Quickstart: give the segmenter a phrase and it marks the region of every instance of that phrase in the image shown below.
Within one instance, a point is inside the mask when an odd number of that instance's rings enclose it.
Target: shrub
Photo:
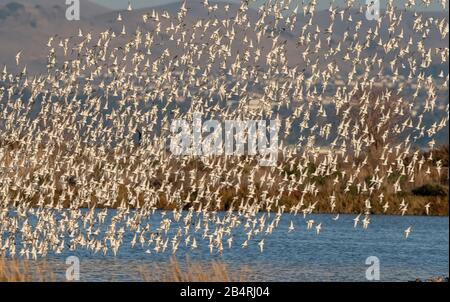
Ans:
[[[419,187],[412,190],[413,195],[424,196],[445,196],[448,194],[447,193],[443,187],[439,185],[435,184],[426,184],[424,185]]]

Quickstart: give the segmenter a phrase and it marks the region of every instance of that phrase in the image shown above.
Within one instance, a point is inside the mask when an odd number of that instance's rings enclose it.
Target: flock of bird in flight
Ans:
[[[364,201],[361,212],[354,218],[353,228],[368,229],[374,204],[381,204],[384,212],[393,206],[385,197],[386,192],[402,192],[401,176],[414,184],[417,173],[442,174],[442,163],[433,164],[433,154],[426,158],[413,145],[421,139],[432,149],[436,144],[435,135],[448,126],[448,103],[444,115],[429,125],[424,122],[430,116],[435,117],[440,95],[448,96],[448,77],[442,67],[448,64],[449,49],[428,43],[429,35],[437,35],[443,40],[448,39],[448,20],[426,17],[414,10],[415,0],[406,1],[406,9],[395,9],[390,0],[378,20],[366,21],[364,7],[339,7],[332,0],[326,12],[318,12],[316,0],[294,4],[290,0],[268,1],[255,11],[248,7],[252,1],[242,1],[239,6],[205,1],[201,3],[206,17],[191,19],[189,2],[182,2],[176,14],[152,10],[145,13],[137,27],[128,28],[124,21],[130,12],[120,12],[113,24],[121,30],[111,28],[97,34],[77,29],[78,34],[68,38],[53,36],[48,39],[47,73],[30,76],[21,60],[21,51],[16,55],[16,64],[22,72],[11,75],[6,66],[0,76],[0,254],[33,259],[80,249],[106,255],[111,251],[115,256],[124,244],[138,245],[148,253],[177,252],[180,245],[194,250],[204,243],[212,253],[221,253],[227,248],[257,245],[262,252],[267,239],[282,219],[290,219],[286,233],[313,231],[319,236],[324,224],[313,214],[321,203],[338,221],[340,200],[355,188]],[[195,112],[201,112],[205,120],[278,120],[281,125],[278,163],[272,167],[258,166],[257,156],[174,156],[167,148],[171,122],[176,119],[190,120]],[[402,20],[407,15],[413,15],[412,28],[407,28]],[[408,213],[408,204],[403,200],[398,209],[402,215]],[[430,74],[429,68],[441,65],[436,77]],[[404,227],[404,239],[411,235],[412,226]],[[316,22],[319,14],[326,17],[325,25]],[[237,241],[236,232],[245,232],[244,240]],[[331,179],[326,186],[320,186],[318,179]],[[322,190],[328,194],[327,200],[318,200]],[[286,204],[286,198],[296,196],[294,204]],[[429,202],[425,207],[428,215],[434,206]],[[154,225],[149,219],[159,216]]]

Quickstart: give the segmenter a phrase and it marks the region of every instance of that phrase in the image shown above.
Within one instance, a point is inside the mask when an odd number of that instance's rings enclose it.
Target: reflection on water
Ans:
[[[338,221],[334,221],[331,215],[310,215],[307,219],[314,219],[316,223],[322,223],[321,235],[316,235],[315,229],[307,230],[305,219],[301,216],[295,216],[284,214],[278,227],[265,240],[264,252],[261,253],[257,244],[264,234],[252,240],[247,248],[241,248],[241,244],[245,241],[246,235],[241,226],[235,232],[232,249],[225,247],[222,255],[216,253],[210,254],[208,247],[208,239],[202,239],[201,231],[196,234],[199,249],[193,250],[188,249],[181,243],[177,255],[178,261],[182,266],[187,255],[192,262],[209,262],[216,259],[227,264],[230,271],[236,271],[247,266],[252,272],[245,276],[247,281],[366,281],[365,277],[368,266],[365,262],[368,256],[377,256],[380,261],[381,281],[409,281],[418,278],[426,279],[433,276],[448,275],[449,265],[449,222],[448,217],[379,216],[373,215],[368,229],[353,228],[353,215],[341,215]],[[82,250],[71,252],[67,251],[60,255],[49,255],[47,260],[54,267],[57,280],[64,280],[66,267],[65,258],[71,255],[79,256],[81,263],[81,281],[142,281],[141,271],[146,270],[151,273],[155,265],[163,269],[170,259],[171,253],[169,247],[165,253],[157,253],[137,244],[133,249],[130,245],[133,234],[127,233],[117,256],[96,254]],[[403,232],[410,224],[414,228],[409,238],[405,241]],[[295,226],[295,231],[288,233],[288,229],[291,219]],[[158,225],[157,216],[149,224]]]

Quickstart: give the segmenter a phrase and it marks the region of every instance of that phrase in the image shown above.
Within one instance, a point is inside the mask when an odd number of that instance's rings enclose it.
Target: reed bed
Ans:
[[[178,262],[173,256],[166,266],[156,265],[156,264],[146,268],[141,268],[140,275],[143,281],[148,282],[162,281],[163,282],[245,282],[252,271],[247,267],[242,267],[235,271],[231,272],[225,263],[218,261],[213,261],[208,263],[194,262],[187,259],[182,263]]]
[[[138,277],[138,281],[147,282],[246,282],[251,271],[248,267],[244,267],[231,271],[227,265],[221,261],[203,262],[194,262],[187,259],[181,263],[176,260],[173,256],[169,262],[161,264],[152,264],[140,268],[137,273]],[[66,281],[57,279],[54,272],[55,268],[50,265],[46,262],[9,259],[0,258],[0,282],[45,282]]]
[[[0,282],[51,282],[56,280],[55,276],[50,266],[47,262],[39,261],[31,261],[8,259],[4,259],[0,258]]]

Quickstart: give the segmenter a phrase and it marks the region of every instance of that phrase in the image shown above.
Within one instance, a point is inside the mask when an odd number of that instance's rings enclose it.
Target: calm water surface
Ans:
[[[208,262],[212,260],[224,261],[232,272],[247,266],[251,271],[246,276],[246,281],[366,281],[366,259],[371,256],[377,256],[380,262],[380,281],[410,281],[419,278],[423,279],[443,275],[449,276],[449,217],[387,216],[371,215],[371,222],[367,230],[362,229],[361,224],[354,230],[353,225],[354,215],[341,215],[337,221],[333,220],[334,215],[309,215],[307,219],[312,219],[317,223],[322,223],[321,235],[316,235],[315,229],[307,230],[305,220],[302,215],[296,216],[284,214],[277,228],[265,240],[264,252],[261,253],[257,244],[265,234],[260,234],[250,242],[247,248],[240,248],[246,237],[243,227],[237,227],[233,236],[233,248],[229,249],[224,238],[224,250],[221,256],[216,251],[211,255],[208,248],[208,241],[202,239],[202,230],[195,234],[198,246],[196,250],[186,249],[183,239],[176,256],[183,264],[187,254],[192,262]],[[168,247],[165,253],[157,253],[152,250],[150,254],[146,253],[147,247],[142,248],[138,242],[133,249],[130,245],[133,234],[128,232],[117,256],[96,254],[83,250],[48,256],[48,261],[56,267],[56,279],[64,280],[66,266],[65,259],[69,255],[79,256],[81,264],[81,281],[142,281],[140,270],[145,269],[150,272],[156,263],[162,268],[170,260],[171,252],[170,236]],[[413,230],[408,240],[404,240],[404,230],[412,224]],[[155,226],[159,225],[159,215],[153,215],[150,224]],[[292,219],[296,230],[288,234],[288,227]]]

